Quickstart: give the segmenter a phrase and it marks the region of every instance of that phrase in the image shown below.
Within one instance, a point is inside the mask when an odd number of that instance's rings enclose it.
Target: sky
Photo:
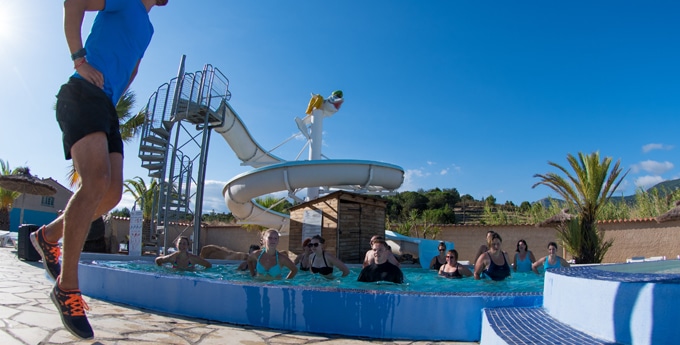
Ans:
[[[217,67],[230,80],[231,104],[259,145],[270,150],[298,132],[293,118],[303,116],[311,92],[327,96],[334,90],[343,89],[345,102],[338,113],[324,121],[323,154],[329,158],[373,160],[401,166],[406,173],[400,192],[452,187],[479,200],[493,195],[499,203],[533,201],[556,195],[546,186],[531,187],[539,181],[534,175],[557,171],[548,162],[568,166],[566,155],[596,152],[620,162],[623,170],[629,172],[614,195],[629,195],[665,180],[680,178],[680,19],[679,1],[459,1],[351,0],[340,3],[285,1],[170,0],[168,6],[152,8],[150,16],[156,30],[131,89],[137,96],[136,113],[157,88],[175,77],[182,54],[186,55],[187,71],[198,71],[207,63]],[[53,110],[56,92],[73,71],[63,32],[62,1],[26,0],[0,0],[0,157],[14,167],[27,165],[35,176],[53,178],[66,186],[70,163],[64,160],[60,131]],[[247,171],[221,136],[212,135],[207,167],[204,211],[228,212],[221,191],[228,180]],[[138,157],[138,139],[125,146],[124,177],[149,179]],[[294,139],[272,153],[293,161],[305,142]],[[88,33],[94,15],[90,13],[83,23],[83,38]],[[132,195],[125,194],[118,208],[132,206]]]

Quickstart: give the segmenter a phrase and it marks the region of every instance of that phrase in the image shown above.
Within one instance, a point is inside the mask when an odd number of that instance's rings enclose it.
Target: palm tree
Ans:
[[[133,116],[131,110],[134,106],[136,99],[135,93],[128,89],[126,92],[116,105],[116,111],[119,119],[121,136],[123,141],[127,143],[135,138],[139,133],[143,125],[147,110],[143,109]],[[68,176],[70,187],[75,187],[79,182],[79,176],[72,164]]]
[[[150,239],[151,220],[152,215],[155,211],[154,206],[154,197],[159,188],[158,183],[156,179],[152,179],[148,187],[141,177],[138,176],[134,178],[125,180],[124,185],[124,192],[132,194],[142,211],[143,219],[142,237],[145,239]]]
[[[13,206],[14,202],[21,194],[21,193],[0,188],[0,229],[9,230],[10,226],[10,218],[9,214]],[[16,172],[16,169],[11,169],[9,163],[4,161],[5,160],[0,159],[0,175],[10,175]]]
[[[578,217],[572,221],[557,227],[559,236],[577,263],[597,263],[601,262],[606,252],[612,245],[612,241],[604,241],[602,234],[595,228],[600,208],[606,204],[626,175],[628,171],[616,181],[621,173],[620,160],[616,162],[610,171],[612,157],[606,157],[600,161],[599,151],[588,155],[579,152],[578,159],[569,153],[567,159],[575,175],[573,175],[563,167],[553,162],[548,163],[566,175],[566,179],[556,173],[538,174],[533,176],[542,179],[531,187],[545,185],[560,195],[566,202],[569,207],[574,209]]]

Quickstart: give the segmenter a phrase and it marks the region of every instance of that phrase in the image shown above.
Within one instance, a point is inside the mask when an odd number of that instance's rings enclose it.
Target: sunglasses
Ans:
[[[457,257],[453,256],[446,256],[446,258],[454,259]]]
[[[309,243],[308,246],[309,248],[316,247],[317,247],[321,244],[317,243]]]

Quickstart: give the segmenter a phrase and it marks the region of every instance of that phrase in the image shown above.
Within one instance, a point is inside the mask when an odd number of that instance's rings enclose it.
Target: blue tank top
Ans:
[[[279,266],[279,262],[278,251],[275,252],[276,261],[275,265],[268,269],[268,270],[264,268],[264,267],[260,262],[261,256],[266,252],[263,249],[258,257],[256,268],[257,273],[261,275],[268,275],[274,277],[280,277],[282,273],[281,267]]]
[[[106,0],[105,8],[97,13],[90,32],[84,46],[87,52],[86,59],[90,65],[101,72],[104,77],[104,91],[115,106],[128,85],[133,72],[139,60],[141,60],[151,40],[154,30],[145,7],[141,1],[119,0]],[[83,78],[76,72],[73,76]]]
[[[544,263],[544,269],[546,270],[550,268],[559,268],[561,267],[561,263],[559,259],[559,257],[557,257],[556,263],[553,265],[552,266],[549,262],[549,256],[546,256]]]
[[[532,263],[530,257],[530,252],[527,252],[523,261],[519,257],[519,253],[515,253],[516,257],[517,266],[516,268],[517,272],[528,272],[532,271]]]

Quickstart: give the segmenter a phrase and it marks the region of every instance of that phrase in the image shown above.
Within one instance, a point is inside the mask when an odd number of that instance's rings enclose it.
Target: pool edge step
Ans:
[[[541,307],[505,307],[501,308],[484,308],[482,318],[482,330],[480,344],[485,345],[505,345],[534,344],[538,345],[569,344],[579,345],[586,344],[614,345],[620,343],[594,337],[559,321],[552,317]]]

